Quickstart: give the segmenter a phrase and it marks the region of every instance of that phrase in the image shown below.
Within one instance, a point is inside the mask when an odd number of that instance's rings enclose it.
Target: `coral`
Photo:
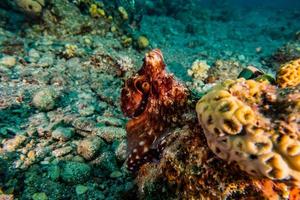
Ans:
[[[280,67],[278,72],[277,73],[277,77],[276,77],[278,85],[283,88],[290,87],[294,87],[300,84],[300,59],[299,59],[288,62]]]
[[[142,164],[150,159],[152,150],[150,149],[157,149],[158,142],[163,141],[163,137],[174,122],[180,124],[180,113],[187,101],[187,89],[181,84],[176,81],[173,76],[166,72],[163,57],[161,51],[157,49],[155,49],[146,54],[143,65],[136,75],[126,81],[121,93],[121,109],[125,115],[131,118],[126,125],[127,136],[129,155],[128,164],[129,170],[135,170]]]
[[[189,68],[187,72],[189,76],[190,76],[194,79],[200,81],[204,81],[208,76],[208,71],[210,67],[206,62],[207,61],[195,60],[192,65],[190,70]]]
[[[241,169],[252,175],[260,177],[266,177],[272,180],[278,180],[293,185],[300,186],[300,167],[299,163],[300,155],[300,125],[299,121],[300,109],[300,103],[299,88],[295,88],[288,90],[280,89],[266,82],[260,82],[252,80],[239,79],[235,81],[229,80],[221,83],[216,86],[197,103],[196,109],[199,121],[205,133],[208,144],[212,151],[221,158],[230,162],[236,161]]]
[[[231,60],[217,60],[214,64],[209,70],[208,73],[208,77],[206,81],[210,83],[213,82],[219,82],[223,81],[227,79],[236,79],[241,71],[243,70],[243,67],[239,62]]]
[[[45,1],[43,0],[16,0],[16,4],[22,11],[31,15],[36,16],[40,15],[42,11],[44,6],[45,6]]]
[[[205,136],[199,127],[190,128],[186,127],[171,132],[169,137],[173,137],[164,150],[158,163],[147,163],[140,168],[136,181],[139,189],[140,199],[231,199],[286,199],[294,193],[293,189],[289,189],[286,185],[281,183],[277,184],[270,180],[265,179],[261,180],[249,177],[246,173],[241,172],[235,164],[228,164],[215,156],[209,149],[206,143]]]

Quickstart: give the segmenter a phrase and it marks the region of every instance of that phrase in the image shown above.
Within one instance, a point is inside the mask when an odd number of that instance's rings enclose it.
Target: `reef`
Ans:
[[[127,81],[122,91],[122,110],[128,116],[134,117],[127,124],[126,130],[129,149],[128,166],[130,170],[138,170],[136,180],[138,185],[140,198],[145,199],[150,198],[155,199],[166,198],[199,199],[203,198],[218,199],[245,199],[254,198],[271,199],[275,198],[284,199],[297,199],[299,195],[300,174],[298,165],[300,144],[299,137],[299,123],[300,103],[299,88],[296,84],[288,88],[282,88],[277,85],[273,85],[265,79],[247,80],[243,78],[231,80],[221,81],[199,100],[196,106],[196,113],[188,109],[189,105],[187,100],[184,101],[185,105],[181,105],[181,112],[191,117],[182,119],[173,129],[167,129],[163,124],[169,125],[168,121],[143,121],[149,115],[143,100],[149,96],[143,96],[146,87],[139,86],[134,80],[141,80],[136,76]],[[163,135],[164,148],[160,149],[155,140],[150,138],[149,149],[159,150],[158,162],[152,162],[148,159],[138,160],[147,154],[140,154],[140,144],[144,144],[145,139],[143,134],[147,134],[149,130],[154,130],[158,125],[164,128],[165,132],[159,132],[158,138]],[[169,110],[172,112],[156,112],[157,116],[174,114],[178,115],[176,110]],[[145,62],[138,75],[143,74],[148,54],[146,54]],[[157,104],[158,110],[164,111],[163,104]],[[161,59],[161,52],[157,53],[155,49],[153,53]],[[150,73],[156,74],[157,70],[146,70]],[[285,65],[298,64],[297,60]],[[193,101],[193,97],[187,96]],[[159,190],[159,196],[155,195]],[[132,123],[137,121],[143,123]]]
[[[221,158],[230,162],[237,162],[241,169],[254,176],[268,177],[272,180],[277,180],[299,186],[300,184],[300,170],[298,161],[300,157],[299,124],[299,119],[300,109],[299,105],[300,99],[298,87],[290,90],[281,90],[273,86],[266,82],[260,82],[252,80],[239,79],[235,81],[226,81],[220,84],[215,87],[197,103],[196,111],[198,115],[199,121],[202,126],[206,136],[208,144],[212,151]]]
[[[130,170],[136,170],[140,165],[149,160],[153,159],[153,150],[159,149],[159,146],[164,143],[164,137],[167,133],[171,125],[175,123],[180,124],[180,115],[187,101],[187,89],[181,84],[174,79],[174,77],[166,72],[165,65],[161,51],[157,49],[155,49],[146,54],[142,68],[138,72],[135,76],[127,80],[121,92],[121,107],[124,114],[131,118],[126,125],[129,156],[127,162]]]

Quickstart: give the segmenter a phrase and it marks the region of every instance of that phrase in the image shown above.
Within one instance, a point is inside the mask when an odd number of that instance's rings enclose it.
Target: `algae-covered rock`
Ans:
[[[72,162],[68,161],[69,162],[65,162],[62,167],[61,177],[63,181],[73,184],[85,182],[89,177],[91,172],[91,168],[88,164],[76,162]]]
[[[59,127],[55,129],[52,133],[52,137],[55,139],[62,141],[67,141],[71,139],[74,134],[74,130],[73,128],[63,127]]]
[[[77,185],[75,189],[77,195],[80,195],[86,193],[88,189],[89,188],[83,185]]]
[[[114,154],[108,151],[103,153],[90,163],[94,165],[100,170],[101,170],[101,175],[108,175],[113,172],[117,170],[117,164],[116,159]]]
[[[145,36],[140,36],[139,38],[138,36],[137,44],[139,49],[144,49],[148,47],[149,45],[149,41],[147,37]]]
[[[43,88],[45,89],[42,89],[36,93],[34,94],[33,99],[32,101],[34,106],[38,109],[42,111],[48,111],[53,110],[56,104],[56,100],[58,96],[57,92],[53,89],[47,88]]]
[[[100,150],[100,149],[104,147],[105,145],[104,141],[99,137],[90,137],[88,138],[83,140],[78,144],[77,149],[78,154],[85,158],[86,160],[90,160],[94,158]]]
[[[35,193],[34,195],[33,193],[32,199],[35,200],[48,200],[48,198],[46,194],[44,193]]]

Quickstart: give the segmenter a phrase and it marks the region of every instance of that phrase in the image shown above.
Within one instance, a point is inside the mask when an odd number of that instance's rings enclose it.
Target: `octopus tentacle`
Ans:
[[[121,93],[121,107],[123,112],[126,116],[131,117],[126,126],[128,146],[128,157],[127,164],[129,169],[133,171],[138,169],[143,164],[154,158],[156,153],[163,149],[164,137],[169,129],[172,122],[175,116],[180,117],[180,112],[187,100],[187,90],[183,85],[176,81],[172,75],[168,74],[165,70],[165,65],[161,51],[159,49],[155,49],[145,55],[143,66],[138,72],[138,74],[126,81]]]

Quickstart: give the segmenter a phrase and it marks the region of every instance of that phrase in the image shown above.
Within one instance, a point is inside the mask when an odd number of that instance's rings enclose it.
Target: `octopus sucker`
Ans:
[[[130,119],[126,125],[128,148],[128,157],[127,161],[128,169],[132,171],[138,170],[141,165],[154,159],[157,159],[157,156],[162,149],[165,143],[164,137],[166,136],[173,122],[172,118],[179,120],[183,109],[188,98],[188,93],[186,87],[174,79],[174,76],[166,72],[166,67],[162,53],[158,48],[146,53],[141,69],[137,73],[137,74],[125,81],[124,87],[121,92],[121,108],[124,115],[129,117]]]

